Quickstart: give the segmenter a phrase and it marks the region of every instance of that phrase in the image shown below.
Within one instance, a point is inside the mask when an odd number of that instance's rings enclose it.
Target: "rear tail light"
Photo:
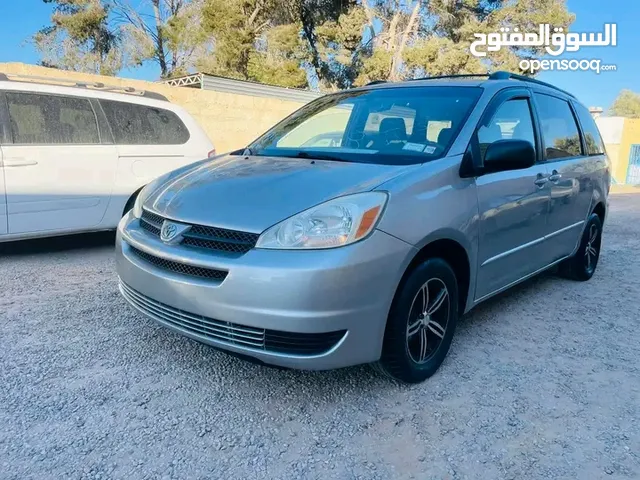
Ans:
[[[214,149],[208,152],[208,158],[214,157],[216,154],[216,150]]]

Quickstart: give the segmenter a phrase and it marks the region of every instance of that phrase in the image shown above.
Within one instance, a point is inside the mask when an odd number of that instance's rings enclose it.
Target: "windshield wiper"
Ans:
[[[300,151],[291,157],[300,158],[320,160],[325,160],[343,162],[349,162],[346,159],[336,156],[328,154],[320,153],[315,152],[311,153],[304,151]]]

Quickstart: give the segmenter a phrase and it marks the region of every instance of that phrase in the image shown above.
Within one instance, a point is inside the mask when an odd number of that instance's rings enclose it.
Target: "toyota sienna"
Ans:
[[[305,369],[328,369],[372,362],[379,371],[404,382],[421,382],[436,372],[449,350],[458,319],[479,303],[557,264],[562,275],[580,281],[591,279],[598,262],[610,180],[610,167],[600,134],[587,109],[570,94],[542,82],[501,71],[488,76],[432,78],[395,83],[382,82],[321,97],[296,111],[246,148],[173,171],[148,184],[138,196],[134,208],[119,222],[117,244],[117,267],[121,292],[131,305],[164,326],[203,343],[268,364]]]

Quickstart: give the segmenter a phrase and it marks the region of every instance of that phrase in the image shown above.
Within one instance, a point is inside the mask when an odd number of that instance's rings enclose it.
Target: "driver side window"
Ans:
[[[528,100],[524,99],[513,99],[506,102],[499,107],[488,126],[480,126],[477,134],[482,158],[484,162],[485,153],[489,145],[497,141],[510,139],[525,140],[531,143],[535,147],[535,138],[530,106]]]

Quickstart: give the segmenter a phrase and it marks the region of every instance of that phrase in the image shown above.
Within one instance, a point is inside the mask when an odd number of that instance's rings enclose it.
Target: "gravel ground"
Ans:
[[[599,269],[590,283],[574,283],[546,274],[478,307],[462,321],[447,361],[431,380],[416,386],[397,385],[362,367],[319,373],[278,370],[241,361],[160,328],[128,307],[117,292],[111,235],[86,236],[1,246],[0,257],[0,477],[4,479],[49,478],[219,478],[223,479],[290,478],[437,479],[640,478],[640,257],[640,195],[614,196]]]

